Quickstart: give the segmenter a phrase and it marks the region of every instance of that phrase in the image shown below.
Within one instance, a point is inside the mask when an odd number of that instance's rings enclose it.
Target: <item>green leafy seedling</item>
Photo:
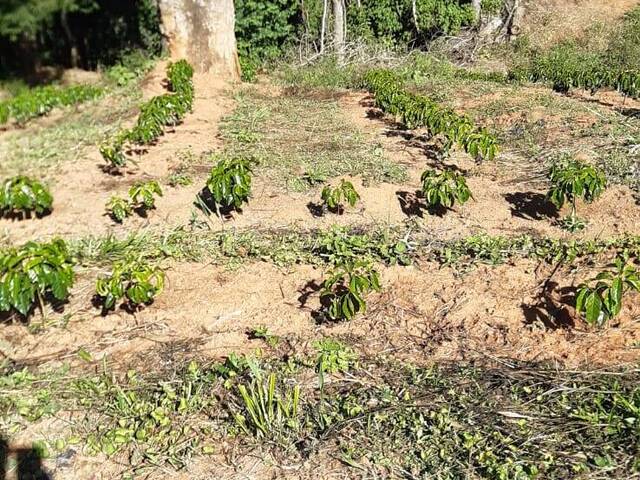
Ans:
[[[547,196],[552,203],[560,210],[566,202],[571,202],[571,212],[569,216],[562,220],[561,225],[571,231],[581,230],[586,225],[584,221],[578,219],[577,214],[576,201],[580,198],[589,203],[598,198],[606,187],[606,177],[600,169],[586,163],[570,158],[565,158],[552,166],[549,172],[551,186]]]
[[[587,322],[591,325],[601,326],[611,319],[616,317],[621,311],[624,293],[631,290],[640,291],[640,277],[637,271],[628,261],[628,257],[625,255],[616,259],[613,266],[614,270],[601,272],[594,279],[580,285],[576,298],[576,309],[578,313],[583,313]]]
[[[252,173],[252,161],[244,158],[222,158],[212,170],[205,186],[211,194],[211,199],[219,216],[221,216],[221,212],[231,209],[240,211],[243,204],[247,202],[251,193]]]
[[[437,207],[452,208],[455,203],[462,205],[472,198],[472,194],[466,183],[464,176],[450,169],[439,172],[434,170],[427,170],[421,175],[422,188],[422,192],[429,207]]]
[[[49,294],[58,301],[63,301],[68,298],[70,289],[74,281],[73,263],[65,242],[59,238],[48,243],[40,243],[30,242],[19,248],[10,248],[0,252],[0,311],[8,312],[14,309],[26,318],[37,303],[44,317],[44,301]]]
[[[28,217],[34,212],[38,215],[43,215],[51,211],[53,199],[47,188],[42,184],[25,176],[15,176],[4,181],[0,190],[0,216],[13,216]]]
[[[360,198],[360,196],[355,189],[352,183],[343,179],[337,187],[326,186],[322,191],[321,198],[328,210],[335,212],[341,213],[344,208],[343,202],[346,202],[349,206],[354,207]]]
[[[125,218],[129,217],[133,213],[133,209],[128,200],[121,197],[116,196],[112,196],[106,205],[106,209],[109,214],[113,219],[119,223],[123,222]]]
[[[329,273],[329,277],[324,281],[320,295],[322,300],[328,302],[326,313],[331,320],[351,320],[358,313],[366,313],[365,295],[372,291],[381,291],[379,273],[372,266],[370,262],[361,260],[362,261],[346,262],[338,266]]]
[[[126,260],[115,264],[110,274],[99,278],[96,283],[96,295],[100,300],[105,311],[113,309],[119,301],[124,299],[124,304],[132,310],[151,303],[162,291],[164,287],[165,274],[159,267],[147,265],[139,261]]]
[[[155,202],[156,196],[162,197],[163,193],[161,188],[157,181],[153,180],[153,181],[135,183],[129,190],[129,199],[134,209],[139,210],[144,210],[144,211],[155,208]]]

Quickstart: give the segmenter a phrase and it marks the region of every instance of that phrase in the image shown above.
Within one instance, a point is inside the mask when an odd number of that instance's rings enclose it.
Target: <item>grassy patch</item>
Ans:
[[[431,232],[415,232],[410,225],[396,228],[377,228],[366,232],[336,227],[326,230],[297,231],[293,230],[243,230],[224,232],[185,228],[178,228],[169,232],[138,232],[121,239],[112,236],[84,238],[70,243],[71,254],[86,266],[105,265],[123,257],[134,257],[150,261],[169,259],[184,261],[205,261],[228,265],[251,261],[265,261],[277,265],[310,264],[314,265],[337,264],[345,260],[369,259],[381,263],[406,265],[418,258],[436,261],[444,265],[465,268],[479,263],[497,265],[516,259],[539,259],[550,263],[563,262],[570,263],[579,258],[592,258],[601,255],[610,259],[625,250],[635,257],[640,254],[640,237],[627,235],[608,239],[588,240],[566,240],[525,235],[508,237],[480,234],[457,240],[436,239]]]
[[[79,445],[85,453],[127,459],[123,474],[133,476],[151,472],[178,470],[188,465],[191,457],[233,450],[241,456],[257,449],[264,458],[275,457],[280,465],[294,464],[308,458],[319,477],[327,454],[342,461],[345,474],[371,477],[456,479],[469,477],[486,479],[581,478],[628,478],[639,472],[637,444],[640,440],[640,394],[637,371],[605,373],[565,371],[533,365],[459,366],[422,367],[383,357],[357,359],[348,346],[326,340],[315,344],[316,352],[307,357],[287,355],[287,360],[231,355],[223,362],[203,364],[194,361],[170,365],[165,371],[119,374],[106,370],[97,375],[6,370],[0,377],[0,417],[7,433],[17,432],[24,426],[55,415],[66,421],[40,441],[50,455],[63,452],[69,445]]]
[[[403,182],[408,176],[403,166],[397,164],[386,158],[380,145],[369,143],[365,134],[344,117],[335,98],[314,98],[309,96],[284,94],[280,96],[263,95],[254,89],[245,89],[237,98],[238,105],[235,111],[223,121],[221,130],[226,143],[226,150],[231,155],[242,155],[258,159],[260,168],[270,181],[283,188],[299,191],[307,190],[314,179],[323,179],[344,175],[360,175],[366,180],[377,182]]]

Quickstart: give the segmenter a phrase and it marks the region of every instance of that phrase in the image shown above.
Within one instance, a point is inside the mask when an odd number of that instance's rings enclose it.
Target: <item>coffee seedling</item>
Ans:
[[[129,198],[125,199],[117,196],[112,196],[106,206],[106,210],[115,221],[121,223],[135,211],[142,215],[148,210],[155,208],[155,197],[164,195],[157,181],[150,181],[148,182],[138,182],[131,187],[128,193]]]
[[[576,298],[576,309],[578,313],[583,313],[587,322],[591,325],[603,326],[608,320],[616,317],[620,313],[624,294],[630,290],[640,291],[640,276],[635,268],[627,263],[629,257],[625,255],[616,259],[613,265],[614,270],[602,272],[590,281],[580,285]]]
[[[144,145],[154,143],[164,132],[165,127],[178,125],[192,108],[194,97],[194,89],[192,81],[193,69],[184,59],[170,64],[167,68],[167,75],[171,92],[163,95],[155,96],[141,106],[140,113],[136,125],[129,130],[122,130],[113,138],[104,143],[99,150],[107,164],[106,170],[111,173],[116,173],[127,164],[127,157],[124,152],[126,144]]]
[[[14,310],[27,317],[36,303],[36,301],[44,317],[44,301],[50,296],[59,301],[66,300],[74,280],[73,265],[71,257],[63,240],[58,239],[48,243],[40,243],[30,242],[19,248],[10,248],[0,252],[0,311],[6,312]]]
[[[360,197],[351,182],[342,179],[340,183],[337,187],[326,186],[322,191],[321,198],[328,210],[333,212],[342,213],[344,209],[343,202],[346,202],[349,206],[354,207]]]
[[[38,215],[42,215],[51,211],[53,198],[47,188],[39,182],[31,179],[25,176],[16,176],[5,181],[0,188],[0,216],[14,216],[29,217],[33,211]]]
[[[251,185],[252,161],[244,158],[222,158],[212,170],[205,186],[211,194],[211,200],[219,216],[221,216],[221,212],[230,209],[241,210],[242,204],[248,201],[251,191]]]
[[[138,182],[131,187],[129,191],[129,197],[132,207],[137,210],[147,210],[155,208],[155,199],[156,195],[162,197],[163,195],[162,190],[157,181],[142,182]]]
[[[366,302],[364,296],[371,291],[380,291],[380,278],[378,272],[374,270],[370,262],[364,261],[356,261],[354,262],[346,262],[338,266],[329,273],[329,277],[324,281],[320,295],[322,300],[328,302],[327,315],[331,320],[350,320],[358,313],[366,313]]]
[[[561,227],[573,232],[580,230],[586,226],[585,222],[577,217],[576,203],[578,198],[590,203],[599,197],[606,187],[606,179],[604,173],[598,168],[575,159],[565,157],[550,168],[549,175],[551,186],[547,196],[557,208],[562,208],[566,202],[571,202],[571,213],[561,221]]]
[[[117,302],[124,299],[126,306],[132,309],[151,303],[162,291],[164,286],[165,274],[159,267],[150,266],[138,261],[128,261],[119,262],[115,264],[111,273],[98,279],[96,283],[96,294],[102,304],[105,311],[115,308]]]
[[[454,145],[458,145],[475,158],[492,160],[496,155],[498,151],[497,139],[484,128],[477,128],[473,123],[470,118],[464,115],[459,115],[451,109],[440,105],[425,96],[412,93],[403,88],[403,79],[389,69],[374,69],[367,72],[364,77],[364,86],[374,94],[376,106],[383,111],[394,116],[410,129],[425,127],[432,136],[442,135],[446,152]]]
[[[422,187],[422,192],[428,205],[432,207],[437,207],[452,208],[456,202],[461,205],[467,202],[472,196],[471,192],[466,183],[464,176],[452,170],[448,169],[440,172],[433,170],[427,170],[421,175]]]
[[[128,200],[121,197],[116,196],[112,196],[106,205],[106,209],[109,214],[116,222],[121,223],[129,216],[133,214],[133,209]]]

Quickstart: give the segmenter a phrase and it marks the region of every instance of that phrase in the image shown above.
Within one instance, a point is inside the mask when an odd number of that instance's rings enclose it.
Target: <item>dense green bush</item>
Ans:
[[[640,97],[640,70],[638,66],[640,62],[640,7],[636,7],[627,14],[620,24],[616,24],[608,33],[596,28],[587,31],[583,37],[562,42],[546,51],[530,51],[526,60],[512,69],[509,75],[512,79],[551,83],[555,91],[566,92],[571,88],[590,90],[592,94],[601,89],[609,88],[617,90],[621,93],[636,98]]]
[[[379,42],[388,45],[423,45],[436,36],[456,34],[464,27],[474,25],[475,16],[470,0],[416,0],[416,14],[414,19],[412,0],[362,0],[358,2],[346,2],[347,36],[349,41],[358,39],[370,42]],[[293,0],[237,0],[236,5],[236,33],[241,64],[248,80],[252,79],[258,66],[279,57],[287,46],[298,39],[308,45],[319,48],[323,6],[323,0],[307,0],[300,2]],[[330,40],[330,24],[327,39]]]

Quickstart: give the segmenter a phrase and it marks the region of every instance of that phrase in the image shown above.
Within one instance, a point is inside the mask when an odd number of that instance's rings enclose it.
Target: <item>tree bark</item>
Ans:
[[[482,7],[482,0],[472,0],[472,7],[475,13],[477,22],[480,19]]]
[[[333,0],[334,20],[334,40],[337,57],[340,65],[344,64],[345,56],[345,39],[346,35],[345,24],[345,10],[343,0]]]
[[[235,34],[235,14],[233,0],[159,0],[163,33],[168,44],[168,48],[171,58],[185,58],[191,63],[196,71],[202,73],[211,72],[224,75],[233,80],[240,79],[240,71]]]
[[[77,42],[69,26],[68,19],[68,13],[65,5],[61,11],[60,16],[61,24],[69,45],[69,60],[71,68],[78,68],[80,64],[80,57]]]

